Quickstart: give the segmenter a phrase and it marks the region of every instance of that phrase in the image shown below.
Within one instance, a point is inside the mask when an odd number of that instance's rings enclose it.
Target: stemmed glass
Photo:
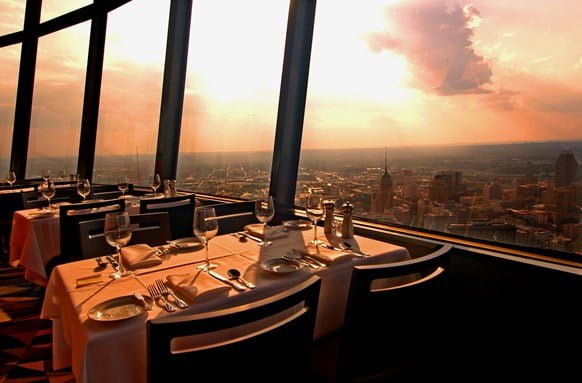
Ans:
[[[87,201],[86,200],[87,195],[89,195],[91,191],[91,185],[89,180],[87,179],[79,179],[77,182],[77,191],[79,195],[83,197],[83,202]]]
[[[130,240],[132,235],[129,214],[126,212],[116,212],[114,213],[107,213],[105,217],[104,226],[104,232],[105,238],[108,244],[116,248],[116,252],[118,257],[118,268],[114,273],[110,274],[110,278],[117,279],[126,277],[132,274],[132,272],[126,269],[123,265],[121,253],[121,248],[127,244]]]
[[[48,200],[48,210],[51,211],[53,210],[50,199],[55,196],[56,190],[54,183],[52,180],[48,179],[48,180],[42,182],[40,186],[40,190],[42,195]]]
[[[118,181],[117,185],[118,189],[122,192],[122,196],[125,196],[125,192],[127,191],[128,187],[128,181],[127,177],[121,177]]]
[[[323,199],[320,193],[310,192],[306,201],[306,213],[308,218],[313,222],[314,230],[314,235],[313,240],[309,242],[316,246],[325,243],[322,241],[317,239],[317,222],[322,218],[324,214]]]
[[[14,171],[10,171],[8,174],[7,181],[10,185],[12,187],[16,180],[16,176]]]
[[[258,220],[264,225],[263,234],[263,240],[257,245],[262,246],[268,246],[272,245],[272,241],[268,241],[267,231],[268,227],[268,222],[273,218],[275,213],[275,209],[273,200],[272,196],[268,196],[267,200],[262,199],[255,202],[255,215]]]
[[[154,197],[157,197],[157,190],[161,184],[161,181],[160,176],[157,172],[154,176],[153,181],[151,186],[154,191]]]
[[[195,209],[194,216],[194,233],[200,240],[204,244],[206,253],[205,263],[197,267],[199,270],[207,271],[215,268],[218,266],[209,262],[208,245],[209,240],[216,236],[218,229],[218,221],[216,217],[215,209],[210,207],[199,207]]]
[[[45,180],[43,181],[48,181],[49,178],[51,178],[51,170],[47,168],[42,170],[42,178]]]

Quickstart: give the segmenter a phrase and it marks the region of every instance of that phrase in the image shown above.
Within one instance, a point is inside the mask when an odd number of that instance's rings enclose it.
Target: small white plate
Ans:
[[[283,221],[283,225],[286,227],[290,228],[301,229],[311,228],[312,226],[312,222],[308,220],[286,220],[288,221]]]
[[[277,274],[287,274],[292,273],[298,271],[304,267],[301,264],[296,262],[290,261],[280,258],[275,258],[269,260],[263,261],[260,266],[263,270]]]
[[[111,299],[97,304],[90,309],[88,313],[88,317],[94,320],[108,322],[126,319],[136,316],[146,311],[147,311],[142,302],[137,299],[134,295],[128,295]],[[153,299],[149,296],[143,295],[144,299],[151,305],[155,305]]]

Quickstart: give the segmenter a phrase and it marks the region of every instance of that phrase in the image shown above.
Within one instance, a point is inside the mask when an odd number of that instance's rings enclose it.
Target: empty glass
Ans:
[[[125,196],[125,192],[127,191],[128,187],[128,181],[127,177],[121,177],[118,181],[117,185],[118,189],[122,192],[122,196]]]
[[[116,212],[114,213],[107,213],[105,217],[104,226],[104,232],[105,238],[108,244],[116,248],[116,252],[118,256],[118,268],[114,273],[110,274],[110,278],[117,279],[132,275],[131,271],[125,269],[120,251],[122,247],[126,245],[130,240],[132,235],[129,214],[126,212]]]
[[[216,217],[215,209],[210,207],[199,207],[195,209],[194,218],[194,233],[205,246],[205,263],[197,267],[199,270],[207,271],[215,268],[218,266],[209,262],[208,245],[209,240],[216,236],[218,229],[218,221]]]
[[[47,181],[43,181],[40,185],[40,189],[41,193],[48,201],[48,210],[53,210],[51,203],[51,198],[55,196],[56,190],[54,183],[52,180],[48,179]]]
[[[10,171],[8,174],[7,179],[7,181],[12,187],[16,180],[16,176],[14,171]]]
[[[157,190],[161,184],[161,182],[160,175],[156,173],[154,176],[151,186],[154,191],[154,197],[157,197]]]
[[[42,170],[42,177],[46,182],[50,177],[51,179],[51,170],[47,168]]]
[[[273,200],[272,196],[268,196],[267,200],[263,199],[255,201],[255,215],[258,220],[264,225],[263,234],[263,240],[257,244],[260,246],[268,246],[272,245],[272,241],[268,241],[268,222],[273,218],[275,213],[275,209]]]
[[[79,179],[77,182],[77,191],[79,195],[83,197],[83,202],[87,201],[86,200],[86,197],[90,194],[91,190],[91,185],[89,180],[87,179]]]
[[[309,242],[317,246],[324,243],[323,241],[317,239],[317,224],[319,220],[323,217],[324,213],[323,199],[321,194],[312,192],[308,195],[306,202],[306,213],[308,218],[313,222],[314,230],[314,235],[313,240]]]

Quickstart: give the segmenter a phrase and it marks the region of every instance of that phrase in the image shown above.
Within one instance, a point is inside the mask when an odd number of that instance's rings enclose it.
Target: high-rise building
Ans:
[[[503,191],[501,186],[496,182],[490,182],[492,183],[487,183],[483,188],[483,200],[484,202],[488,202],[492,200],[501,200],[503,197]]]
[[[555,181],[554,186],[559,187],[568,186],[574,182],[576,178],[578,167],[578,163],[572,151],[564,150],[560,154],[555,163]]]
[[[393,207],[393,184],[391,175],[387,172],[387,155],[385,152],[385,171],[380,180],[379,190],[378,193],[374,193],[372,197],[372,213],[383,214],[385,211],[385,209],[389,209]]]

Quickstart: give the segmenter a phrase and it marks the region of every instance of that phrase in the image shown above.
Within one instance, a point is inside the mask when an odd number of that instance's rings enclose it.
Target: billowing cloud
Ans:
[[[443,0],[424,1],[404,1],[388,8],[387,17],[390,23],[390,29],[368,35],[368,42],[371,50],[378,52],[386,49],[404,55],[411,65],[411,69],[415,75],[420,88],[425,88],[442,95],[490,93],[486,86],[492,82],[491,64],[475,51],[472,39],[474,32],[480,21],[480,12],[474,5],[447,7]]]

